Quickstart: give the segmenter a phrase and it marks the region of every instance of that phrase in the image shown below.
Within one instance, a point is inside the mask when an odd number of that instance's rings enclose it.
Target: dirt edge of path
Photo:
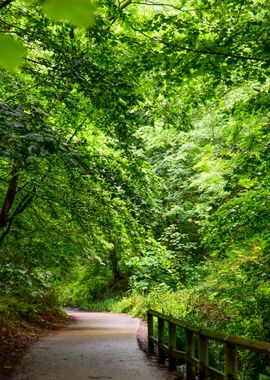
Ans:
[[[43,320],[42,324],[31,324],[24,328],[21,328],[19,333],[15,335],[11,336],[7,335],[5,336],[1,336],[0,347],[0,380],[11,380],[16,366],[21,362],[26,351],[28,350],[32,343],[36,341],[42,337],[47,336],[57,331],[65,326],[74,322],[74,318],[67,315],[59,317],[52,317],[51,315]]]

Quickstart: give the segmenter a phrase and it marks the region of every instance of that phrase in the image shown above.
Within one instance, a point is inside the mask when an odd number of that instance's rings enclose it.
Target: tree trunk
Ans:
[[[119,280],[123,277],[122,276],[121,272],[119,268],[117,256],[116,250],[114,248],[110,253],[111,262],[112,264],[112,268],[114,276],[114,280],[118,281]]]
[[[8,219],[10,211],[15,199],[16,195],[17,185],[19,174],[20,161],[16,159],[14,159],[13,165],[11,173],[11,178],[6,194],[1,211],[0,216],[0,228],[6,227],[8,224]]]

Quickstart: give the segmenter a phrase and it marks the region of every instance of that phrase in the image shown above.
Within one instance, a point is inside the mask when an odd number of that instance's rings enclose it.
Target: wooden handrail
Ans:
[[[158,349],[158,362],[164,365],[166,354],[169,359],[169,370],[176,370],[177,359],[185,360],[186,364],[186,380],[195,380],[197,375],[200,380],[205,380],[211,378],[221,380],[237,380],[238,363],[237,362],[237,349],[254,351],[267,354],[268,360],[270,365],[270,343],[226,334],[194,326],[183,321],[153,310],[148,310],[148,333],[149,351],[153,353],[155,344]],[[209,365],[208,356],[208,343],[210,340],[215,341],[225,346],[224,354],[225,358],[225,368],[223,373]],[[178,350],[176,346],[176,326],[183,328],[185,333],[185,351]],[[198,357],[195,356],[195,351],[194,336],[198,335]],[[164,322],[168,323],[168,334],[167,339],[168,345],[164,343],[165,333]],[[158,326],[158,335],[154,337],[154,317],[157,318]]]

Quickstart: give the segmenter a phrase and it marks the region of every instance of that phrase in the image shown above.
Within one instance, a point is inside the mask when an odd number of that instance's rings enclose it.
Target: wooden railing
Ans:
[[[237,350],[248,350],[266,354],[270,365],[270,343],[239,337],[229,335],[193,326],[185,322],[165,315],[153,310],[148,310],[148,348],[150,353],[154,353],[156,345],[157,346],[158,362],[163,365],[167,356],[168,358],[168,370],[175,370],[179,359],[186,364],[186,380],[193,380],[198,379],[203,380],[209,379],[222,380],[237,380],[238,365]],[[209,341],[214,341],[225,346],[224,353],[225,364],[223,373],[209,365]],[[177,337],[176,330],[177,326],[183,329],[185,338],[185,351],[180,351],[177,346]],[[154,335],[154,318],[157,318],[157,333]],[[195,351],[195,335],[199,343]]]

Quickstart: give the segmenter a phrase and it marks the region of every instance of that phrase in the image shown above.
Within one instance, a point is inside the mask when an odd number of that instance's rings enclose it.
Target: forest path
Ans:
[[[140,320],[124,314],[85,312],[72,311],[67,313],[75,318],[75,322],[54,334],[43,338],[38,342],[32,345],[31,349],[26,353],[22,362],[16,371],[13,380],[81,380],[96,379],[105,380],[109,379],[120,380],[161,380],[168,379],[167,374],[149,361],[143,352],[139,349],[136,338],[136,333],[139,326]]]

